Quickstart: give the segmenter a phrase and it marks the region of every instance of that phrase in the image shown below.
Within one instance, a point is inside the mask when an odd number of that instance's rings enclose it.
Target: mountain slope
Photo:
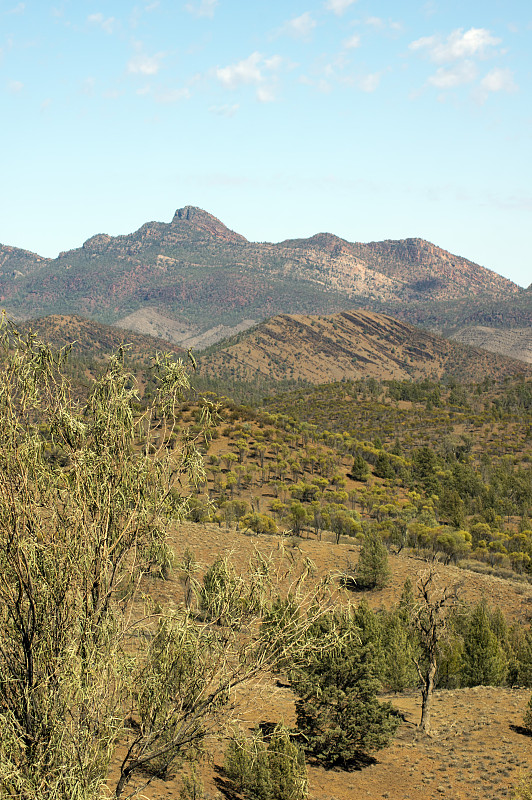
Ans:
[[[31,331],[48,344],[58,349],[72,344],[73,356],[88,359],[101,359],[114,353],[121,347],[126,347],[128,357],[146,364],[158,352],[167,351],[179,356],[183,355],[184,350],[172,344],[150,336],[133,333],[72,315],[53,315],[46,317],[27,321],[16,326],[21,333],[25,334]]]
[[[55,259],[41,259],[36,255],[5,247],[0,248],[4,267],[0,272],[0,297],[11,313],[26,317],[56,313],[75,313],[104,322],[132,327],[139,332],[165,332],[177,343],[186,341],[204,344],[221,338],[228,332],[281,313],[324,314],[363,306],[395,315],[415,313],[417,324],[432,313],[436,327],[469,323],[464,318],[457,322],[454,306],[467,297],[466,314],[509,299],[532,298],[531,294],[495,273],[420,239],[366,243],[351,243],[325,232],[306,239],[287,240],[278,244],[250,242],[198,207],[179,208],[170,223],[149,222],[133,233],[114,237],[100,233],[87,240],[81,248],[63,252]]]
[[[243,333],[204,352],[200,358],[200,374],[250,380],[262,375],[279,380],[301,379],[315,384],[371,376],[379,379],[438,378],[453,376],[467,380],[480,380],[488,374],[494,377],[518,373],[532,374],[532,368],[517,361],[452,342],[384,315],[366,311],[355,310],[328,316],[283,315],[275,317]]]

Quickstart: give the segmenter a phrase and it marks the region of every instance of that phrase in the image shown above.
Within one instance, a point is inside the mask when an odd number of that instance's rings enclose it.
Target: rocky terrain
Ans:
[[[473,325],[526,328],[532,321],[532,293],[485,268],[418,238],[354,244],[329,233],[275,243],[251,243],[202,209],[188,206],[177,210],[170,223],[149,222],[133,233],[114,237],[101,233],[90,238],[79,248],[60,253],[54,260],[8,246],[0,246],[0,301],[13,317],[26,318],[51,314],[76,314],[161,337],[178,344],[200,348],[277,314],[325,314],[365,307],[438,331]],[[517,317],[504,309],[520,309]]]
[[[456,341],[497,353],[515,358],[527,363],[532,363],[532,327],[522,328],[515,328],[510,330],[490,328],[486,326],[473,326],[460,329],[452,334],[451,338]]]

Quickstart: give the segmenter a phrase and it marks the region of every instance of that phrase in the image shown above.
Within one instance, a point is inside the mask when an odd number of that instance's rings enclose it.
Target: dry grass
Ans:
[[[532,767],[532,739],[521,731],[522,715],[530,694],[530,689],[477,687],[469,689],[436,691],[433,712],[433,736],[423,736],[416,727],[420,717],[420,698],[416,692],[386,696],[403,715],[404,720],[392,745],[377,754],[374,763],[358,771],[326,770],[319,766],[309,765],[310,800],[355,800],[383,798],[390,800],[497,800],[512,796],[513,788],[522,774]],[[212,524],[204,525],[186,523],[172,533],[171,544],[178,556],[189,546],[204,565],[210,564],[218,554],[230,555],[236,566],[243,570],[254,548],[270,553],[279,547],[280,538],[250,536]],[[465,572],[454,567],[441,567],[441,571],[452,581],[463,580],[462,597],[473,603],[485,595],[491,604],[497,602],[509,620],[526,619],[532,596],[531,588],[515,582]],[[258,722],[275,722],[282,719],[289,725],[295,722],[293,696],[289,688],[281,686],[274,677],[258,691],[244,693],[240,698],[239,709],[241,722],[251,727]],[[284,542],[314,560],[318,575],[341,572],[348,561],[356,562],[358,548],[349,541],[336,545],[331,541],[292,540]],[[426,563],[406,556],[392,556],[390,560],[393,578],[390,587],[367,595],[373,607],[388,606],[396,600],[406,577],[414,579]],[[222,772],[224,742],[212,740],[208,745],[209,759],[201,770],[207,798],[221,800],[227,790]],[[179,605],[182,601],[182,586],[173,575],[167,582],[150,582],[149,590],[159,601]],[[168,800],[179,797],[181,778],[177,775],[166,781],[156,781],[142,793],[150,800]]]

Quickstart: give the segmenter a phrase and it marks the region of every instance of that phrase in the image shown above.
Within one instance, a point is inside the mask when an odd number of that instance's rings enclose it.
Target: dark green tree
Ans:
[[[314,635],[318,637],[328,634],[336,627],[338,638],[338,646],[315,657],[307,666],[298,670],[293,677],[292,686],[298,698],[296,702],[297,726],[303,738],[305,748],[310,755],[327,765],[347,765],[365,759],[367,755],[387,745],[398,727],[398,719],[389,703],[380,703],[376,696],[380,688],[378,656],[374,642],[369,639],[364,642],[352,612],[330,615],[315,626]]]
[[[362,453],[357,452],[354,457],[353,465],[351,471],[351,476],[353,480],[364,482],[368,481],[369,473],[369,468],[367,463],[361,454]]]
[[[365,536],[360,552],[354,575],[357,587],[362,590],[380,589],[386,585],[390,577],[390,571],[388,565],[388,553],[379,535],[373,531],[368,531]]]
[[[507,664],[504,652],[491,625],[489,609],[484,599],[472,611],[469,618],[467,628],[464,634],[464,650],[462,674],[462,681],[464,686],[487,685],[499,685],[505,677]]]

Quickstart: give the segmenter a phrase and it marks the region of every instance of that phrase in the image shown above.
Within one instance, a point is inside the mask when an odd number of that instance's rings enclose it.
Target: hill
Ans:
[[[57,349],[71,345],[74,358],[101,359],[114,353],[121,347],[126,347],[129,358],[146,362],[158,352],[165,351],[171,352],[178,356],[183,354],[183,350],[175,345],[150,336],[122,330],[73,315],[51,315],[47,317],[30,320],[17,325],[17,329],[23,334],[32,331],[45,342]]]
[[[43,259],[31,253],[6,246],[0,247],[0,297],[10,313],[23,318],[52,314],[79,314],[103,322],[170,338],[173,342],[205,347],[233,332],[279,314],[327,314],[363,306],[436,329],[467,324],[467,317],[510,300],[522,302],[529,313],[532,294],[493,272],[418,238],[354,244],[327,232],[305,239],[294,239],[275,244],[250,242],[204,210],[188,206],[177,210],[170,223],[148,222],[133,233],[114,237],[102,233],[89,238],[82,247],[60,253],[56,259]],[[463,309],[458,320],[456,307]]]
[[[494,353],[498,353],[518,359],[529,364],[532,364],[532,327],[508,329],[494,328],[477,325],[460,328],[451,335],[452,339],[475,347],[479,347]]]
[[[325,316],[280,315],[203,352],[200,358],[200,374],[212,378],[230,377],[239,380],[252,380],[261,376],[276,380],[301,380],[314,384],[365,377],[391,380],[450,377],[479,380],[488,375],[496,377],[518,373],[531,374],[531,369],[522,363],[475,348],[455,343],[384,315],[368,311],[356,310]]]

